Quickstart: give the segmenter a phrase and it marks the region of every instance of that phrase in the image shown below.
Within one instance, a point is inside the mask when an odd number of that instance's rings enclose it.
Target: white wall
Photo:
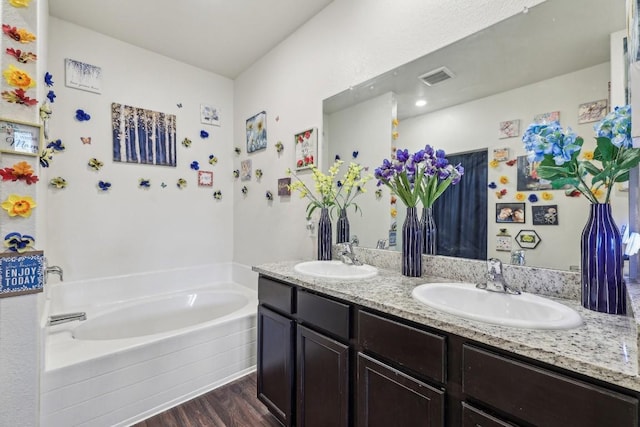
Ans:
[[[270,204],[266,203],[263,195],[266,190],[275,188],[277,179],[284,176],[285,168],[293,166],[294,156],[292,140],[295,133],[309,127],[320,127],[322,120],[322,100],[355,85],[478,31],[536,4],[541,1],[501,0],[468,1],[406,0],[401,5],[391,0],[336,0],[236,79],[234,97],[235,145],[245,147],[244,130],[246,119],[263,110],[268,111],[268,149],[249,156],[243,155],[237,159],[236,168],[242,158],[250,158],[264,170],[265,174],[260,183],[251,183],[247,198],[236,198],[234,209],[234,261],[250,265],[275,260],[311,258],[315,240],[306,236],[304,210],[306,203],[298,198],[276,199]],[[285,145],[285,151],[279,157],[272,146],[280,139]],[[238,194],[242,185],[237,183],[234,190]]]
[[[593,122],[577,125],[577,105],[594,100],[607,99],[611,65],[607,62],[596,66],[524,87],[403,121],[399,125],[400,136],[397,142],[399,148],[408,148],[415,151],[428,143],[445,150],[449,154],[484,148],[488,149],[490,160],[495,148],[508,148],[510,160],[526,154],[521,139],[522,134],[536,114],[552,111],[560,111],[560,122],[563,127],[569,127],[585,139],[584,150],[595,149]],[[488,256],[498,257],[508,263],[509,253],[495,251],[495,237],[500,228],[506,228],[514,239],[519,230],[535,230],[542,242],[534,249],[526,252],[527,265],[568,270],[573,265],[580,266],[580,236],[589,212],[589,203],[584,197],[572,198],[565,196],[563,190],[551,191],[553,199],[549,201],[542,200],[541,191],[523,192],[526,196],[534,192],[540,200],[534,204],[526,200],[526,224],[495,223],[496,203],[515,203],[517,190],[516,166],[511,167],[501,162],[497,168],[489,168],[488,181],[498,184],[497,190],[506,189],[508,193],[499,200],[494,190],[488,189]],[[532,205],[558,205],[559,220],[557,226],[533,226],[531,211]],[[628,215],[627,194],[615,190],[612,194],[613,213],[618,225],[626,224]],[[498,125],[500,121],[520,119],[520,132],[518,137],[498,139]],[[506,176],[509,181],[506,185],[500,184],[500,176]],[[517,243],[513,241],[513,249],[519,249]]]
[[[69,185],[63,190],[47,188],[47,255],[51,264],[60,265],[64,270],[66,280],[109,276],[232,261],[233,185],[233,81],[113,39],[52,17],[49,34],[49,72],[54,75],[56,98],[52,105],[51,140],[61,139],[67,150],[55,155],[50,167],[42,170],[42,179],[47,181],[57,176],[65,178]],[[177,168],[112,162],[111,102],[177,115]],[[102,67],[102,93],[98,94],[65,87],[64,58],[69,58]],[[201,124],[199,112],[202,103],[218,107],[222,113],[220,127]],[[201,170],[214,171],[214,187],[197,187],[197,172],[190,168],[191,161],[199,161]],[[98,173],[87,166],[89,159],[94,157],[105,165]],[[91,120],[83,122],[75,120],[76,109],[82,109],[91,115]],[[110,181],[113,188],[108,192],[98,191],[98,180]],[[138,187],[139,178],[151,179],[151,188],[145,190]],[[180,177],[188,181],[187,187],[181,190],[175,184]],[[224,193],[221,201],[214,200],[212,194],[218,188]],[[213,167],[207,162],[211,153],[220,159]],[[189,149],[180,143],[186,136],[193,141]],[[91,136],[92,144],[83,144],[79,138]],[[208,140],[200,137],[200,129],[210,132]]]

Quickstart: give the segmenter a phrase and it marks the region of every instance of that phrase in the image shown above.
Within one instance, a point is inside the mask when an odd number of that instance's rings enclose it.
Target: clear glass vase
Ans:
[[[581,267],[582,305],[591,310],[612,314],[626,314],[626,290],[623,275],[623,262],[622,239],[611,213],[611,205],[607,204],[591,204],[590,214],[582,233],[581,244]]]
[[[423,246],[422,239],[422,227],[418,218],[416,207],[407,207],[407,212],[402,231],[402,274],[406,276],[415,277],[420,277],[422,274],[422,250]]]

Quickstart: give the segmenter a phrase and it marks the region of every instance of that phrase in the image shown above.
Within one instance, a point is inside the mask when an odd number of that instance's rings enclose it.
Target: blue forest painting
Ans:
[[[176,116],[173,115],[116,103],[112,103],[113,161],[121,162],[170,166],[176,167]]]

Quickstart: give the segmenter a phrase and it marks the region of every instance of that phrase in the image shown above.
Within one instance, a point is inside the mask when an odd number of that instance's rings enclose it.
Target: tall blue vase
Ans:
[[[436,255],[436,244],[437,230],[433,215],[433,211],[432,207],[423,207],[422,212],[422,217],[421,222],[422,230],[423,246],[422,253],[432,255]]]
[[[611,205],[607,204],[591,204],[590,215],[583,231],[581,242],[581,267],[582,301],[583,306],[591,310],[612,314],[626,314],[626,290],[623,275],[623,255],[621,237],[619,230],[614,221],[611,212]]]
[[[402,231],[402,275],[413,277],[418,277],[422,275],[422,227],[419,220],[416,207],[407,207],[407,212]]]
[[[347,215],[346,209],[342,208],[340,212],[337,222],[336,227],[337,228],[336,243],[340,243],[349,242],[350,238],[350,226],[349,221]]]
[[[318,260],[332,260],[332,227],[329,215],[328,208],[322,208],[318,225],[317,246],[317,254]]]

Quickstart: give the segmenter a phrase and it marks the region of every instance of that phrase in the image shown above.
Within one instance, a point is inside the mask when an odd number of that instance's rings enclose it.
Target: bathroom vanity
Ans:
[[[409,278],[383,268],[375,278],[353,281],[317,278],[296,274],[293,261],[253,267],[259,274],[258,343],[258,397],[285,426],[474,426],[638,426],[640,390],[637,355],[637,331],[633,317],[606,315],[585,310],[577,302],[560,301],[579,311],[585,323],[576,329],[544,331],[510,328],[467,320],[431,309],[411,298],[411,290],[421,283],[444,280],[436,277]]]

